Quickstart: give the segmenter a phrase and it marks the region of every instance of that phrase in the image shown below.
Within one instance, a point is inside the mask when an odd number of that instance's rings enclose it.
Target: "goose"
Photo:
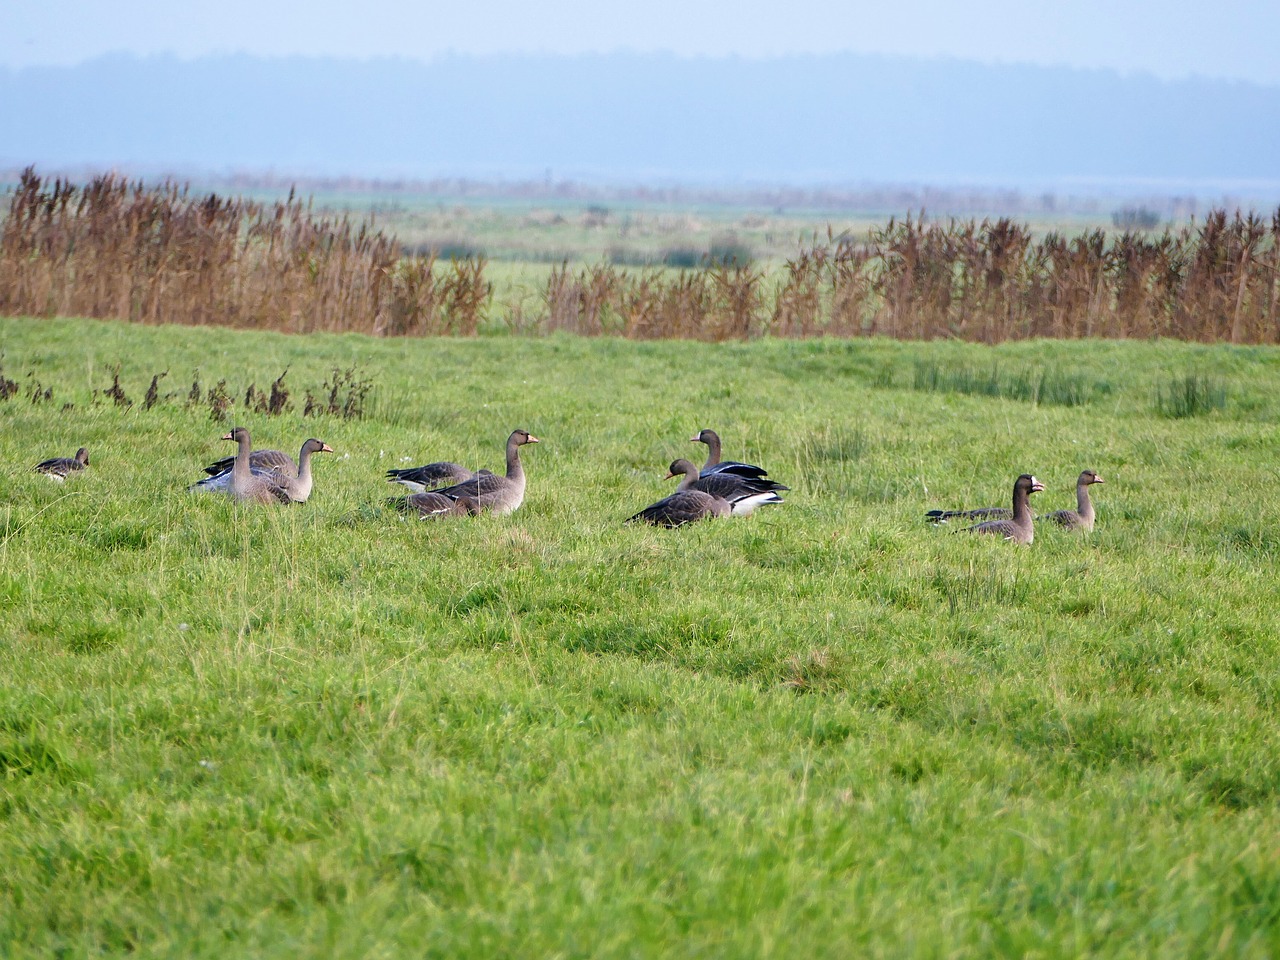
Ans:
[[[691,462],[685,459],[679,459],[671,463],[666,479],[684,475],[683,479],[676,492],[628,518],[625,522],[643,521],[657,526],[674,527],[710,517],[729,517],[734,509],[728,500],[714,494],[691,488],[692,484],[698,480],[698,468]],[[765,495],[777,496],[775,492],[769,491]]]
[[[251,473],[283,488],[292,502],[306,503],[313,489],[311,458],[313,453],[335,452],[328,444],[315,438],[308,438],[302,445],[297,463],[288,455],[276,450],[260,450],[251,452],[249,459]],[[196,491],[225,493],[230,491],[235,457],[218,461],[206,468],[206,472],[221,464],[228,464],[226,468],[197,482],[189,489]]]
[[[732,515],[737,516],[751,515],[758,506],[784,502],[778,491],[788,490],[788,486],[763,478],[752,479],[724,471],[699,477],[686,474],[678,489],[700,491],[723,499],[730,503]]]
[[[51,458],[40,462],[33,469],[46,475],[58,482],[64,482],[67,476],[83,469],[89,465],[90,461],[87,448],[81,447],[72,458]]]
[[[1024,544],[1031,544],[1034,539],[1034,525],[1029,503],[1029,494],[1043,490],[1044,486],[1032,474],[1022,474],[1016,480],[1013,489],[1012,513],[1010,519],[995,519],[962,529],[965,531],[999,536],[1006,540]]]
[[[1103,479],[1095,470],[1087,469],[1080,473],[1077,482],[1077,510],[1063,509],[1039,516],[1038,520],[1049,520],[1068,530],[1075,531],[1092,531],[1095,519],[1094,508],[1089,495],[1089,486],[1096,483],[1104,483]]]
[[[420,493],[447,485],[454,485],[465,482],[476,476],[492,473],[486,469],[475,471],[456,463],[445,461],[439,461],[412,468],[387,470],[386,474],[388,482],[401,484],[414,493]]]
[[[397,508],[406,511],[416,510],[423,519],[429,517],[487,512],[504,515],[514,512],[522,504],[526,487],[526,480],[518,449],[523,445],[542,442],[522,428],[511,432],[506,445],[506,472],[503,477],[487,471],[480,471],[464,481],[450,486],[392,501]],[[445,499],[454,503],[453,507],[446,506]]]
[[[719,435],[712,429],[703,429],[696,435],[690,438],[690,442],[701,442],[708,446],[708,457],[700,472],[700,476],[705,477],[718,473],[729,473],[752,479],[767,477],[767,471],[755,465],[734,461],[721,461],[721,441]]]
[[[243,427],[236,427],[221,439],[235,441],[238,445],[238,452],[234,460],[225,491],[239,502],[272,503],[288,504],[292,502],[290,495],[281,483],[282,475],[271,472],[255,473],[250,466],[251,442],[249,430]],[[199,488],[198,483],[189,489]]]

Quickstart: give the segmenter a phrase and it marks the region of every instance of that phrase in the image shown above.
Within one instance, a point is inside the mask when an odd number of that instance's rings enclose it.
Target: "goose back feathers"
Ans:
[[[258,449],[250,452],[250,467],[256,470],[272,470],[288,475],[299,476],[299,464],[289,455],[279,450],[271,449]],[[204,468],[205,473],[213,477],[230,472],[235,460],[234,454],[215,461]]]
[[[388,482],[401,484],[414,493],[420,493],[441,487],[463,483],[479,474],[489,474],[488,470],[475,471],[456,463],[444,461],[425,464],[417,467],[387,470],[386,475]]]
[[[974,520],[1008,519],[1012,517],[1011,508],[993,507],[986,507],[967,510],[932,510],[927,512],[925,516],[926,520],[931,523],[946,523],[953,519]]]
[[[406,514],[416,514],[422,519],[436,518],[450,516],[470,515],[476,513],[475,502],[464,498],[455,499],[433,491],[429,491],[388,500],[388,504]]]
[[[759,506],[784,502],[778,492],[790,489],[784,485],[764,478],[751,478],[727,472],[721,472],[703,476],[697,476],[686,473],[679,486],[680,490],[699,491],[724,500],[730,504],[731,514],[735,516],[749,515]]]

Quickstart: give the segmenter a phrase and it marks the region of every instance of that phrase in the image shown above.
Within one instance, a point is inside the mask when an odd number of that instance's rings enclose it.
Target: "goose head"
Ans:
[[[691,461],[681,458],[672,462],[669,467],[669,472],[665,475],[664,479],[669,479],[680,476],[686,476],[691,475],[696,478],[698,475],[698,469]]]
[[[1019,490],[1028,494],[1042,491],[1045,489],[1043,484],[1032,475],[1028,474],[1024,474],[1019,476],[1015,484],[1015,490]]]
[[[702,429],[698,434],[690,438],[690,442],[700,442],[710,446],[714,443],[718,443],[720,439],[715,431],[710,429]]]
[[[541,442],[537,437],[522,429],[517,429],[510,435],[509,442],[513,443],[518,446],[533,443],[537,443]]]

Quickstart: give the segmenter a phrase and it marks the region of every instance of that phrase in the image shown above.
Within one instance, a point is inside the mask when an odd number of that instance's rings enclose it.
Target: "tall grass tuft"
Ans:
[[[1173,419],[1189,418],[1224,409],[1226,405],[1227,393],[1225,386],[1219,380],[1193,373],[1172,377],[1168,383],[1157,388],[1156,409],[1160,415]]]

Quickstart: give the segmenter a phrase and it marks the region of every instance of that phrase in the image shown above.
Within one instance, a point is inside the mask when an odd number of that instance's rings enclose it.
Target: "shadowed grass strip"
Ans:
[[[1005,371],[996,363],[988,369],[980,369],[970,366],[949,367],[935,362],[922,362],[915,365],[912,388],[919,391],[984,396],[1021,401],[1035,404],[1072,407],[1084,405],[1111,392],[1109,382],[1093,380],[1081,374],[1067,373],[1052,367],[1036,370]]]

